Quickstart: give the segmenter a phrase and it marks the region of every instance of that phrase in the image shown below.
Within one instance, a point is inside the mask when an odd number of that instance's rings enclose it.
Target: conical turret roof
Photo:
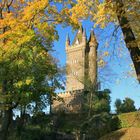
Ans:
[[[89,44],[90,43],[97,45],[98,44],[93,30],[92,30],[90,34],[89,40]]]
[[[70,45],[70,39],[69,34],[67,34],[66,39],[66,44],[69,45]]]

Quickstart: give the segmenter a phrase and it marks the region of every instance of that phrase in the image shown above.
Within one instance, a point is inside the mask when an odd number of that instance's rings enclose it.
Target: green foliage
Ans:
[[[110,121],[111,132],[112,131],[114,131],[119,129],[120,127],[121,129],[121,123],[118,116],[117,115],[113,115]]]
[[[51,122],[50,116],[48,116],[43,112],[38,112],[38,113],[33,116],[32,115],[31,124],[35,126],[38,125],[41,129],[45,129],[48,125],[49,127],[50,120]]]
[[[1,98],[6,99],[2,101],[11,102],[13,104],[17,103],[21,105],[26,105],[32,102],[36,102],[37,104],[41,104],[42,96],[46,94],[47,93],[53,93],[54,91],[60,84],[58,86],[58,82],[56,83],[55,81],[54,85],[53,90],[49,83],[54,78],[55,78],[57,82],[57,76],[58,70],[57,66],[53,59],[49,54],[47,50],[41,45],[36,47],[30,46],[30,43],[32,44],[32,43],[37,45],[38,42],[36,37],[36,41],[34,38],[33,42],[29,41],[31,42],[21,47],[20,52],[18,52],[14,54],[15,60],[11,61],[11,60],[0,61],[0,68],[1,74],[0,72],[1,81],[1,85],[3,81],[6,81],[6,90],[7,96],[6,96],[1,93]],[[7,72],[7,74],[4,73]]]
[[[136,111],[135,104],[134,106],[134,101],[133,100],[129,98],[125,98],[124,102],[123,100],[122,109],[123,114],[124,113]]]
[[[24,129],[21,134],[20,136],[16,135],[15,132],[9,136],[8,140],[26,140],[24,139],[29,140],[41,140],[45,139],[45,136],[48,135],[49,135],[46,129],[45,131],[43,128],[43,130],[39,127],[35,126],[31,126],[29,127]]]
[[[51,116],[47,115],[43,112],[39,112],[35,114],[31,117],[32,116],[28,116],[28,118],[25,118],[25,115],[24,118],[19,117],[14,121],[14,125],[13,123],[11,127],[12,128],[9,134],[8,140],[26,140],[24,139],[31,140],[39,140],[48,139],[50,138],[51,128],[51,123],[50,125],[51,120]],[[23,121],[24,123],[23,127],[21,123]]]
[[[120,99],[116,99],[115,104],[117,114],[119,114],[121,111],[121,107],[122,103]]]
[[[123,100],[123,104],[120,99],[116,99],[115,103],[116,111],[118,114],[123,113],[131,112],[136,111],[135,104],[134,106],[134,101],[133,100],[129,98],[125,98],[125,100]]]
[[[110,110],[110,90],[98,91],[96,91],[92,89],[89,91],[87,91],[83,93],[84,102],[83,107],[83,113],[78,115],[80,116],[79,117],[69,120],[71,124],[72,121],[73,126],[73,128],[71,132],[74,131],[74,132],[79,131],[83,134],[84,133],[88,136],[96,139],[105,134],[111,131],[112,130],[111,125],[111,115],[109,114]],[[90,98],[91,100],[91,105],[90,107],[89,100]],[[90,116],[89,114],[90,111]],[[65,123],[67,124],[66,121]]]
[[[86,133],[88,135],[92,135],[95,139],[96,137],[96,139],[105,134],[109,132],[110,132],[110,125],[111,115],[110,115],[107,113],[100,113],[102,114],[97,114],[92,116],[83,123],[82,127],[82,131]]]
[[[92,114],[98,114],[104,112],[105,112],[109,113],[110,111],[110,90],[106,90],[102,91],[94,91],[92,92],[92,96],[91,107],[92,105],[91,110]],[[84,112],[89,110],[89,103],[88,99],[89,101],[89,97],[90,95],[88,90],[83,96],[85,97],[83,97],[85,100],[85,102],[83,106]]]

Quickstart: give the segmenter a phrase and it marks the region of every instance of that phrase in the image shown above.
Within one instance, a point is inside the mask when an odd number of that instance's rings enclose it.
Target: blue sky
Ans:
[[[107,88],[111,90],[111,108],[113,112],[115,110],[114,105],[114,101],[118,98],[122,99],[122,101],[125,97],[129,97],[132,98],[135,102],[135,106],[140,109],[140,86],[135,78],[134,78],[126,73],[130,72],[130,68],[131,70],[130,64],[132,64],[132,62],[130,58],[129,53],[125,46],[121,32],[122,31],[118,28],[117,32],[114,33],[114,37],[112,37],[112,34],[115,28],[114,24],[109,24],[105,29],[101,29],[98,27],[95,28],[94,31],[98,41],[99,45],[98,50],[99,54],[105,52],[103,51],[108,51],[109,53],[109,57],[104,57],[105,63],[106,61],[106,66],[102,69],[100,69],[99,76],[101,81],[102,89]],[[63,26],[58,24],[57,29],[59,36],[59,40],[54,42],[54,50],[55,50],[53,54],[59,61],[62,66],[64,66],[66,61],[65,46],[66,35],[69,34],[71,40],[72,42],[75,36],[76,32],[77,31],[73,31],[71,27],[61,27]],[[90,34],[91,29],[93,29],[93,25],[94,24],[89,21],[84,21],[83,23],[83,27],[85,28],[87,33],[87,37],[89,37],[89,32]]]

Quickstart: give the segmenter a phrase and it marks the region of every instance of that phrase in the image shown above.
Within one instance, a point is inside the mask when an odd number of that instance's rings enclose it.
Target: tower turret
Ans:
[[[90,80],[95,87],[97,83],[97,51],[98,43],[97,42],[93,31],[91,31],[89,40],[88,45],[89,43],[89,76]]]
[[[89,46],[91,47],[95,47],[97,50],[98,45],[94,32],[95,31],[91,31],[89,41]]]
[[[66,49],[67,51],[68,47],[70,47],[70,39],[68,34],[66,37],[66,43],[65,44]]]
[[[82,36],[82,41],[86,47],[87,40],[86,31],[86,30],[84,30]]]

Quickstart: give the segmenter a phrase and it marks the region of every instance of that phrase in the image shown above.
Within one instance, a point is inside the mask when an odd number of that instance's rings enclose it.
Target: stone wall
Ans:
[[[52,110],[52,112],[55,113],[59,111],[65,111],[67,113],[77,113],[81,111],[81,109],[83,101],[82,94],[83,94],[83,90],[76,90],[72,91],[69,91],[61,93],[58,93],[58,97],[63,100],[60,101],[56,100],[53,101]]]

